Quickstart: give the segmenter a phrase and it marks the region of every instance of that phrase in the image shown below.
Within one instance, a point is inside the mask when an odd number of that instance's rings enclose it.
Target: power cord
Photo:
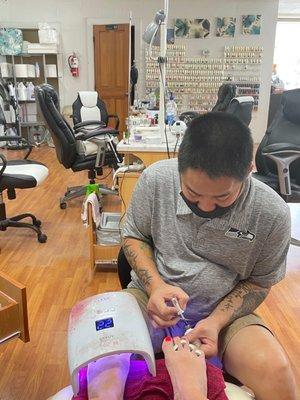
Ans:
[[[119,221],[119,231],[121,237],[122,228],[121,225],[124,218],[126,214],[127,210],[126,204],[122,195],[122,188],[124,179],[127,171],[124,171],[122,176],[121,183],[119,189],[119,196],[124,207],[124,212]]]
[[[100,178],[97,178],[98,181],[103,181],[104,180],[112,173],[113,169],[114,168],[110,168],[110,169],[109,173],[105,176]]]
[[[180,134],[177,133],[176,136],[176,141],[173,153],[173,158],[175,158],[177,146],[180,138]]]
[[[164,115],[164,132],[166,143],[167,152],[168,156],[168,159],[170,159],[170,155],[168,139],[166,130],[165,117],[165,113]],[[159,69],[160,70],[161,82],[165,82],[163,80],[163,74],[161,66],[161,64],[166,62],[166,59],[162,57],[159,57],[157,61],[158,61]],[[166,95],[165,97],[166,88],[164,84],[163,87],[163,94],[164,108],[166,114]]]

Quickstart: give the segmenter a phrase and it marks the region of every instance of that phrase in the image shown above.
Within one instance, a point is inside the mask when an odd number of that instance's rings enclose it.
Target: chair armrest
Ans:
[[[103,128],[107,126],[106,125],[103,121],[96,120],[92,120],[90,121],[84,121],[74,125],[74,127],[73,127],[75,131],[80,130],[80,128],[81,128],[92,125],[98,125],[98,126]]]
[[[20,136],[0,136],[0,141],[4,141],[8,142],[11,141],[22,142],[25,146],[24,145],[23,149],[28,149],[28,152],[25,154],[24,159],[27,159],[32,150],[33,146],[24,138]]]
[[[262,154],[271,159],[276,163],[279,181],[280,193],[283,195],[287,196],[291,195],[291,187],[290,174],[289,167],[291,163],[300,157],[300,146],[295,145],[288,143],[278,143],[276,144],[268,145],[262,149]]]
[[[5,142],[12,141],[21,141],[23,138],[20,136],[0,136],[0,141],[7,141]]]
[[[99,128],[94,129],[96,130],[84,130],[80,131],[77,133],[75,133],[75,139],[77,140],[81,140],[85,141],[91,138],[97,137],[101,138],[105,138],[105,134],[106,135],[110,134],[106,132],[106,131]]]
[[[273,144],[266,146],[262,149],[262,153],[267,155],[268,154],[278,154],[282,153],[283,154],[287,154],[291,155],[293,153],[298,154],[300,151],[300,146],[298,145],[293,144],[289,143],[276,143],[274,144]]]
[[[111,115],[108,115],[108,119],[110,118],[114,118],[116,121],[115,129],[118,130],[119,126],[119,121],[120,123],[118,115],[113,114],[109,114]]]
[[[2,176],[5,169],[7,165],[7,161],[6,157],[2,154],[0,154],[0,157],[3,163],[0,171],[0,177]]]

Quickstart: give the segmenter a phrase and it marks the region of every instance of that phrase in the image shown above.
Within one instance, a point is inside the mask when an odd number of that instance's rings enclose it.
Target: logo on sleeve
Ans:
[[[247,240],[251,242],[255,239],[256,235],[247,230],[248,231],[244,232],[234,228],[229,228],[227,232],[226,231],[225,236],[236,239],[242,239]]]

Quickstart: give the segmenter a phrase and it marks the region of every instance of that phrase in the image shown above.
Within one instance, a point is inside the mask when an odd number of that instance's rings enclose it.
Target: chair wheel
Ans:
[[[34,224],[36,227],[40,227],[42,223],[40,220],[36,220],[34,223]]]
[[[47,240],[47,236],[44,234],[39,234],[38,237],[38,241],[41,243],[45,243]]]
[[[60,202],[60,208],[62,209],[66,209],[67,207],[67,206],[66,202]]]

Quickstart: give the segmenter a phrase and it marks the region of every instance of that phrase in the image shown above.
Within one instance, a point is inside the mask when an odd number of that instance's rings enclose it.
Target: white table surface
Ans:
[[[125,144],[123,140],[117,145],[117,151],[121,153],[124,152],[167,152],[167,147],[166,143],[154,143],[136,142],[132,140],[130,140],[129,144]],[[169,151],[172,152],[174,151],[176,141],[172,141],[171,144],[169,141]],[[176,149],[177,151],[179,147],[179,143],[178,142]]]

